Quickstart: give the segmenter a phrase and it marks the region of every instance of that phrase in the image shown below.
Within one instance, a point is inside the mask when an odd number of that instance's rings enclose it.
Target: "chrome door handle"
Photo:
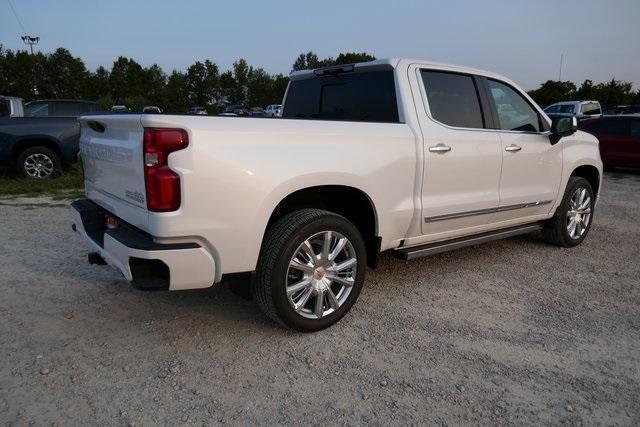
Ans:
[[[445,153],[451,151],[451,147],[440,143],[434,146],[430,146],[429,148],[429,152],[441,153]]]
[[[512,144],[508,146],[504,149],[508,152],[517,152],[521,150],[522,149],[521,147],[514,144]]]

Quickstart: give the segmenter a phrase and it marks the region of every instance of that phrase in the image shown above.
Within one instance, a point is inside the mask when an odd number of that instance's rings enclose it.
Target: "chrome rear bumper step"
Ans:
[[[394,255],[399,258],[405,260],[409,260],[470,246],[520,235],[527,234],[541,230],[544,226],[540,223],[535,223],[498,230],[454,239],[417,246],[398,249],[394,251]]]

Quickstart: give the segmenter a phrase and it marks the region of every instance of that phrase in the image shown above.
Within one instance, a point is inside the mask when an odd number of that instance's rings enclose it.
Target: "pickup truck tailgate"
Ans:
[[[143,137],[144,131],[139,115],[124,115],[89,116],[81,117],[80,153],[83,163],[87,195],[113,213],[132,223],[144,222],[147,213],[145,195],[145,182],[143,156]]]

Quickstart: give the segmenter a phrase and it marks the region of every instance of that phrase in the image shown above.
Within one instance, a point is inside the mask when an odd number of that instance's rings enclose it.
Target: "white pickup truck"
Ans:
[[[130,114],[81,118],[81,155],[85,172],[86,198],[73,203],[74,227],[91,246],[90,263],[111,264],[138,288],[178,290],[210,287],[225,280],[250,279],[253,298],[268,317],[298,331],[316,331],[335,323],[351,308],[362,288],[367,264],[374,267],[380,251],[391,251],[404,260],[507,237],[541,230],[548,242],[565,247],[579,245],[589,231],[602,178],[602,167],[596,138],[576,130],[575,117],[550,119],[517,85],[505,77],[485,71],[408,59],[390,59],[292,73],[280,119]]]

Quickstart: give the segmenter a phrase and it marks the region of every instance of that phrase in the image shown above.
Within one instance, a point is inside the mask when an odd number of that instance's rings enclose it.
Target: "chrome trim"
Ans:
[[[451,147],[445,145],[441,143],[438,144],[434,146],[430,146],[428,149],[429,152],[441,153],[445,153],[451,151]]]
[[[482,209],[456,213],[440,215],[429,217],[425,217],[425,222],[427,223],[446,220],[462,218],[472,216],[494,213],[540,206],[552,203],[552,200],[544,200],[546,201],[541,201],[518,204],[493,208]]]
[[[501,129],[482,128],[460,127],[449,125],[436,119],[431,115],[430,106],[424,83],[420,74],[422,70],[429,71],[435,71],[462,74],[472,77],[476,76],[494,80],[506,85],[513,89],[527,100],[532,99],[522,91],[514,87],[509,83],[500,78],[492,77],[481,72],[481,70],[474,70],[473,74],[470,70],[462,71],[453,70],[447,67],[443,68],[433,67],[433,65],[429,66],[419,63],[414,63],[409,65],[414,66],[417,73],[416,79],[420,90],[423,105],[427,118],[433,122],[441,126],[451,130],[466,131],[477,131],[501,133],[524,134],[546,136],[552,135],[550,130],[535,132],[537,131],[520,131]],[[534,103],[533,108],[550,127],[552,122],[541,108]]]

